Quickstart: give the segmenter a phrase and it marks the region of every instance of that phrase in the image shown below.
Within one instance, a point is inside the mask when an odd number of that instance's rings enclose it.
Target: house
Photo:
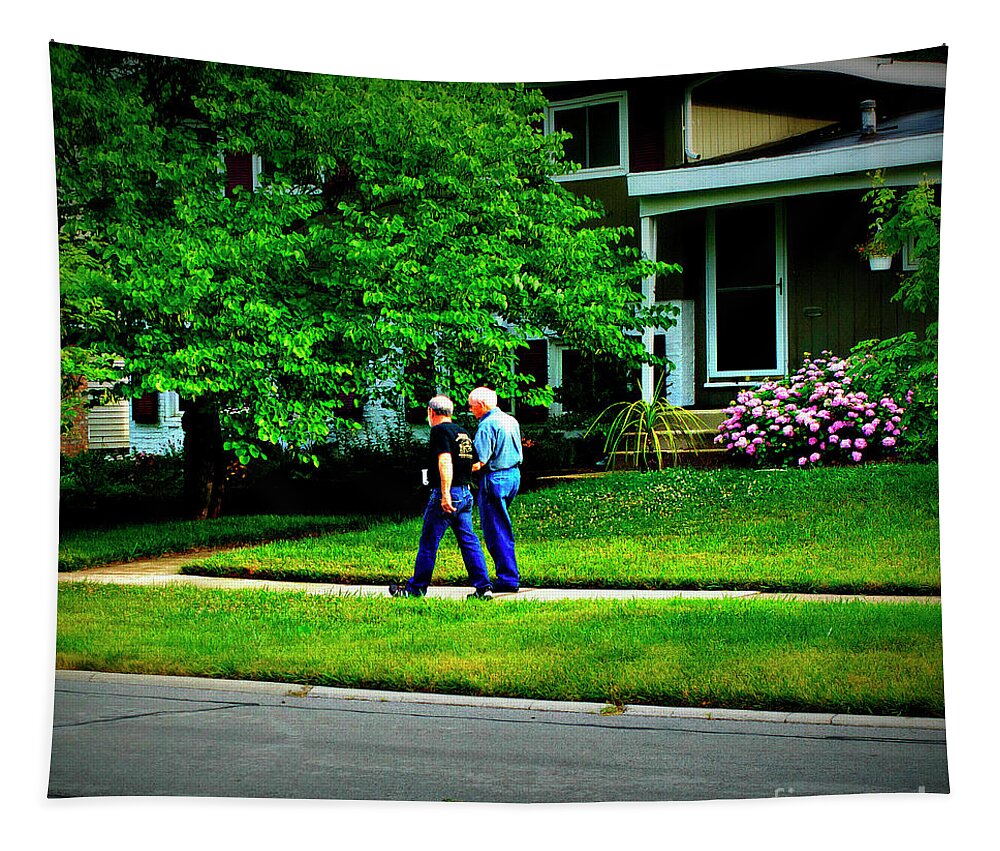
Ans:
[[[90,450],[101,451],[112,454],[127,454],[131,452],[162,454],[181,450],[183,446],[182,415],[182,403],[175,392],[154,393],[130,400],[125,399],[88,408],[81,408],[74,424],[61,438],[60,449],[62,454],[71,455]],[[103,387],[95,382],[87,382],[85,393],[98,394]]]
[[[683,266],[683,274],[643,283],[647,303],[670,302],[681,308],[675,328],[645,330],[646,351],[668,356],[675,367],[666,379],[668,399],[681,406],[716,409],[728,404],[741,387],[796,370],[805,352],[833,351],[844,356],[856,342],[922,329],[929,319],[907,314],[890,299],[910,261],[906,254],[893,260],[892,271],[872,271],[854,248],[866,240],[869,218],[861,199],[876,169],[883,169],[888,186],[910,187],[924,176],[941,181],[946,47],[914,57],[871,57],[806,65],[667,77],[544,84],[547,131],[566,130],[573,134],[565,149],[581,170],[554,179],[605,204],[607,224],[632,226],[644,255]],[[581,354],[541,340],[529,357],[544,369],[544,379],[561,390],[555,411],[572,410],[595,392],[577,372]],[[644,367],[641,378],[642,395],[649,400],[662,376]],[[623,383],[617,390],[623,399],[630,389]]]
[[[941,181],[946,48],[911,55],[674,76],[539,84],[547,98],[546,131],[568,130],[567,153],[581,170],[552,177],[571,191],[599,199],[606,209],[606,224],[632,227],[638,247],[646,256],[682,265],[682,274],[644,281],[643,294],[648,303],[673,303],[680,311],[674,328],[647,328],[643,338],[647,351],[668,357],[675,366],[666,377],[646,366],[639,377],[642,396],[649,401],[662,380],[670,401],[689,408],[718,409],[728,405],[740,388],[796,370],[804,353],[829,350],[844,356],[856,342],[922,329],[931,318],[909,315],[891,299],[910,260],[905,251],[889,271],[872,271],[854,248],[867,237],[869,218],[861,199],[876,169],[883,170],[887,185],[912,187],[924,176]],[[591,408],[600,399],[621,400],[636,394],[636,377],[615,364],[601,363],[552,339],[533,340],[518,366],[558,391],[552,409],[519,409],[523,420]],[[180,405],[171,393],[90,412],[91,447],[133,449],[180,444]],[[246,156],[227,159],[228,192],[238,185],[256,187],[260,158]],[[364,419],[383,423],[386,412],[368,404]]]

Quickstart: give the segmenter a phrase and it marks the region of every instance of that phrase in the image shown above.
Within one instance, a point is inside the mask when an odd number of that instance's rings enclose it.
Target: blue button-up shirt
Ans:
[[[523,459],[520,428],[516,419],[498,408],[494,408],[480,420],[474,442],[479,459],[489,471],[508,469],[521,463]]]

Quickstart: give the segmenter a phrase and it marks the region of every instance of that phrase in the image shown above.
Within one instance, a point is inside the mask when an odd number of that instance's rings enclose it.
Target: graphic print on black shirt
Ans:
[[[472,439],[464,427],[452,422],[437,424],[430,430],[429,452],[430,456],[428,477],[431,488],[440,488],[440,474],[438,466],[439,455],[446,452],[452,454],[453,472],[452,486],[467,485],[471,482],[472,466],[478,459]]]

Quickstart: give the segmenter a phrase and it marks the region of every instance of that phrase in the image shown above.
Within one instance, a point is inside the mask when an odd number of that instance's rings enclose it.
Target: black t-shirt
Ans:
[[[453,470],[452,486],[467,485],[471,483],[472,466],[478,459],[472,438],[463,427],[453,422],[447,422],[431,427],[429,445],[429,462],[428,479],[432,488],[441,488],[438,460],[440,454],[449,452],[452,456]]]

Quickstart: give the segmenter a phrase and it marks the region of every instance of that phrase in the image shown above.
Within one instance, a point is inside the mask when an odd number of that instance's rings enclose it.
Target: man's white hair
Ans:
[[[454,408],[452,401],[447,397],[443,395],[438,395],[429,400],[428,404],[428,408],[436,414],[440,416],[444,416],[449,417],[453,416]]]
[[[495,408],[498,403],[498,398],[495,391],[486,387],[478,387],[470,393],[469,398],[470,404],[473,400],[481,403],[486,407],[490,409]]]

